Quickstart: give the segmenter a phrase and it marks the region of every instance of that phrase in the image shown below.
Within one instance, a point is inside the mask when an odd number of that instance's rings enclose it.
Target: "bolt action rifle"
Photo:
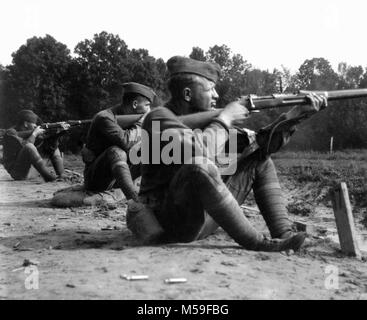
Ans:
[[[294,94],[275,94],[267,96],[259,96],[253,95],[243,96],[239,98],[239,102],[245,106],[250,112],[258,112],[262,110],[278,108],[290,107],[298,105],[305,105],[310,103],[306,91],[300,91],[300,93]],[[194,114],[190,114],[177,117],[186,125],[192,129],[205,127],[216,117],[220,114],[223,109],[214,109],[210,111],[200,112]],[[352,89],[348,90],[320,91],[309,91],[315,93],[316,93],[327,98],[328,102],[350,99],[367,97],[367,89]],[[141,115],[124,115],[120,116],[117,116],[117,121],[122,128],[125,128],[137,121],[141,118]],[[307,117],[304,114],[303,117]]]
[[[256,96],[252,95],[246,96],[242,96],[240,99],[241,103],[245,105],[250,111],[260,111],[260,110],[276,108],[287,107],[298,105],[305,105],[309,103],[309,99],[307,97],[307,92],[312,92],[320,95],[326,97],[330,101],[335,101],[348,99],[359,98],[367,97],[367,89],[351,89],[349,90],[319,91],[305,91],[295,94],[275,94],[268,96]]]
[[[277,94],[269,96],[256,97],[252,95],[241,97],[239,101],[252,113],[267,109],[307,105],[310,101],[308,94],[312,92],[327,98],[327,103],[342,100],[367,97],[367,89],[351,89],[349,90],[319,91],[301,91],[297,94]],[[317,111],[304,110],[298,109],[292,109],[291,111],[284,113],[276,120],[270,124],[256,132],[256,141],[264,154],[270,154],[276,152],[280,147],[286,143],[295,130],[295,125],[317,113]],[[282,133],[277,135],[278,132],[288,133],[284,136]],[[325,109],[326,106],[322,106],[320,110]]]
[[[263,110],[296,106],[297,105],[306,105],[310,103],[310,101],[306,94],[312,92],[322,96],[326,97],[328,102],[367,97],[367,89],[351,89],[349,90],[319,91],[300,91],[300,93],[292,94],[275,94],[267,96],[259,96],[253,95],[241,96],[238,100],[243,105],[252,113],[259,112]],[[184,124],[193,129],[196,128],[202,128],[208,125],[214,118],[218,116],[223,109],[213,109],[215,110],[180,116],[179,118]],[[289,119],[283,119],[285,120],[297,123],[313,114],[302,114],[295,118]]]

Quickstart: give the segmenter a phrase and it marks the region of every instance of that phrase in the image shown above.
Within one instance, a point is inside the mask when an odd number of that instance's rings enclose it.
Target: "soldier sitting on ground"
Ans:
[[[180,57],[174,57],[166,62],[170,76],[168,86],[172,99],[163,107],[156,108],[147,115],[143,124],[143,130],[147,131],[149,139],[147,145],[142,140],[142,148],[149,148],[150,154],[158,150],[159,155],[163,156],[162,152],[171,141],[163,140],[154,145],[153,135],[171,132],[175,134],[177,144],[174,149],[193,151],[191,161],[187,161],[185,153],[180,154],[180,163],[168,163],[161,160],[160,164],[142,163],[142,177],[138,202],[130,201],[127,216],[127,225],[138,237],[147,242],[189,242],[207,237],[220,226],[238,243],[248,250],[269,251],[299,250],[305,239],[305,233],[293,234],[274,165],[269,154],[278,150],[288,139],[294,130],[293,125],[279,132],[272,130],[275,126],[267,127],[255,136],[247,134],[246,130],[237,129],[238,142],[245,142],[236,153],[242,154],[238,161],[235,172],[224,176],[217,166],[216,159],[228,140],[230,130],[235,122],[248,117],[248,110],[237,101],[229,103],[217,117],[202,131],[192,130],[183,124],[177,116],[211,110],[219,97],[214,87],[221,71],[217,64]],[[254,228],[243,213],[241,206],[252,188],[257,204],[269,229],[272,239],[268,239]],[[326,101],[320,96],[309,94],[310,105],[299,106],[282,116],[279,121],[305,113],[317,112]]]
[[[137,200],[138,193],[135,187],[133,180],[140,176],[140,165],[131,165],[128,156],[129,150],[141,141],[141,127],[144,115],[150,110],[150,106],[155,96],[154,91],[149,87],[133,82],[123,84],[124,91],[122,103],[113,107],[97,113],[94,117],[88,132],[86,144],[82,151],[83,160],[85,164],[84,177],[84,186],[87,191],[98,192],[109,190],[113,188],[120,188],[127,199],[132,199]],[[135,123],[128,129],[123,129],[119,126],[116,115],[142,114],[142,118]]]
[[[58,145],[58,141],[57,137],[50,137],[44,139],[45,130],[38,125],[41,121],[39,117],[31,110],[21,110],[17,116],[17,124],[6,131],[3,140],[3,164],[5,168],[14,180],[23,180],[27,179],[30,169],[32,165],[40,174],[46,182],[53,181],[59,177],[63,177],[64,169],[63,160]],[[42,156],[50,159],[57,176],[47,170],[46,164]]]

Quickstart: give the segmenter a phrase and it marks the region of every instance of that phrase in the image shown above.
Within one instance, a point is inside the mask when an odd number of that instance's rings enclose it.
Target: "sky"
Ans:
[[[175,55],[189,55],[193,47],[197,46],[206,51],[212,46],[225,44],[235,53],[240,54],[255,67],[265,70],[279,69],[283,65],[295,72],[305,60],[320,57],[326,58],[336,71],[339,62],[346,62],[350,65],[360,65],[367,68],[367,0],[199,0],[55,0],[0,0],[0,64],[7,65],[12,61],[11,54],[33,36],[42,37],[48,34],[66,45],[72,53],[77,43],[86,39],[92,39],[94,34],[104,31],[115,34],[125,41],[129,48],[146,48],[152,56],[166,60]]]

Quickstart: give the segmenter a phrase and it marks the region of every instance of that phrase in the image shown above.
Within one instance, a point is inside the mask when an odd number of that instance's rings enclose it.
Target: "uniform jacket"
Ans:
[[[186,160],[184,150],[190,150],[193,157],[202,156],[214,161],[216,156],[222,152],[228,139],[228,129],[224,123],[218,119],[213,120],[204,130],[192,130],[182,123],[171,109],[166,107],[159,107],[152,110],[146,117],[143,124],[143,130],[146,130],[149,142],[142,141],[142,155],[144,152],[143,148],[149,148],[149,163],[145,163],[143,154],[142,173],[142,177],[140,189],[140,194],[143,195],[153,192],[155,194],[159,193],[161,197],[168,188],[170,182],[175,174]],[[176,163],[166,164],[162,162],[154,164],[157,160],[152,153],[163,155],[162,152],[170,141],[161,141],[158,145],[153,143],[154,138],[153,135],[159,135],[164,132],[170,134],[176,133],[175,139],[181,150],[181,156],[180,163]],[[160,140],[167,140],[165,138]]]
[[[117,146],[127,152],[129,151],[131,147],[141,141],[141,121],[136,122],[130,129],[123,129],[118,125],[116,116],[111,109],[106,109],[96,114],[91,124],[87,137],[86,148],[93,152],[94,156],[97,157],[107,149],[112,146]]]
[[[3,163],[4,167],[7,171],[11,170],[11,169],[17,158],[19,152],[23,147],[27,143],[34,143],[35,139],[33,135],[31,135],[33,130],[24,131],[18,132],[14,126],[13,128],[6,130],[3,140]]]

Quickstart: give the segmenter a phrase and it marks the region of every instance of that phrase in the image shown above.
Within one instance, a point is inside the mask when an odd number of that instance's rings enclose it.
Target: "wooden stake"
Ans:
[[[330,139],[330,154],[334,153],[333,152],[333,139],[334,141],[333,135]]]
[[[334,191],[332,195],[332,200],[334,213],[337,227],[341,250],[348,255],[355,256],[360,259],[361,255],[358,245],[352,212],[348,191],[346,184],[343,181]]]

